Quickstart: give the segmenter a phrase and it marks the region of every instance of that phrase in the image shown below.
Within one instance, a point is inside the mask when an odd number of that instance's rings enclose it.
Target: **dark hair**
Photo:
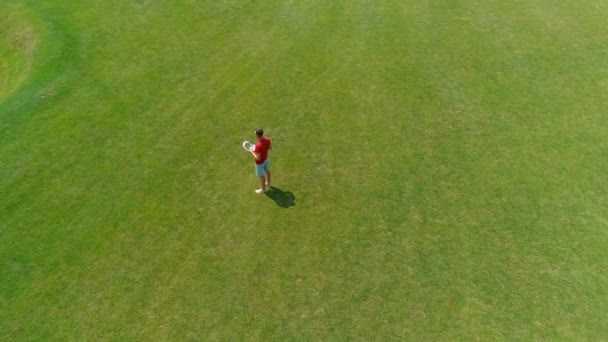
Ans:
[[[263,136],[264,134],[264,132],[262,128],[257,128],[255,131],[256,135],[259,136]]]

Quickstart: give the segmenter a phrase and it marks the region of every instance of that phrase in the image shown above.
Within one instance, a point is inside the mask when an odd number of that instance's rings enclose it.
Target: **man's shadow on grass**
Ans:
[[[274,200],[277,205],[283,208],[288,208],[296,205],[295,200],[295,195],[291,192],[282,190],[282,189],[272,186],[266,190],[265,195],[271,199]]]

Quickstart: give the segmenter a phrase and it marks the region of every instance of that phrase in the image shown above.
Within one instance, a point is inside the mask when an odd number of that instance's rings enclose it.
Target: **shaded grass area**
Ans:
[[[0,336],[13,339],[50,338],[223,339],[271,339],[406,338],[410,339],[599,338],[608,334],[605,319],[608,278],[603,268],[608,258],[606,124],[608,66],[605,54],[608,8],[597,0],[574,4],[531,1],[500,3],[473,1],[354,1],[186,1],[178,4],[156,1],[61,4],[49,1],[27,2],[27,9],[47,21],[50,39],[63,43],[46,55],[54,66],[38,87],[56,85],[54,95],[31,107],[32,94],[22,90],[9,105],[0,106],[0,172],[0,306]],[[264,126],[274,142],[272,160],[274,189],[265,196],[256,196],[252,161],[239,147],[254,127]]]

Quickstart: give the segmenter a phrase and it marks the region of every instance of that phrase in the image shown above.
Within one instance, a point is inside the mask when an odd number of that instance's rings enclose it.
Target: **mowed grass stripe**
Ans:
[[[600,47],[606,35],[600,20],[607,10],[594,0],[583,6],[542,1],[493,4],[471,1],[403,2],[387,1],[187,2],[178,5],[154,1],[128,3],[28,4],[78,34],[81,67],[72,77],[73,88],[16,129],[13,145],[0,150],[5,171],[2,229],[3,293],[7,336],[42,337],[179,338],[201,336],[216,338],[485,338],[602,337],[606,278],[599,267],[606,260],[605,171],[602,79],[606,66]],[[238,147],[255,126],[265,126],[276,144],[272,160],[278,188],[295,193],[296,205],[286,210],[267,198],[254,198],[255,181],[250,158]]]

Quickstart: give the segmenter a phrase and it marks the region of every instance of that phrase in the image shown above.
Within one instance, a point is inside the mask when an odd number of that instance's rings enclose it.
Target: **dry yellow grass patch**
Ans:
[[[17,88],[23,81],[27,79],[31,72],[36,48],[39,43],[39,37],[33,26],[29,22],[21,9],[3,6],[0,11],[4,14],[0,20],[0,98],[7,96]]]

